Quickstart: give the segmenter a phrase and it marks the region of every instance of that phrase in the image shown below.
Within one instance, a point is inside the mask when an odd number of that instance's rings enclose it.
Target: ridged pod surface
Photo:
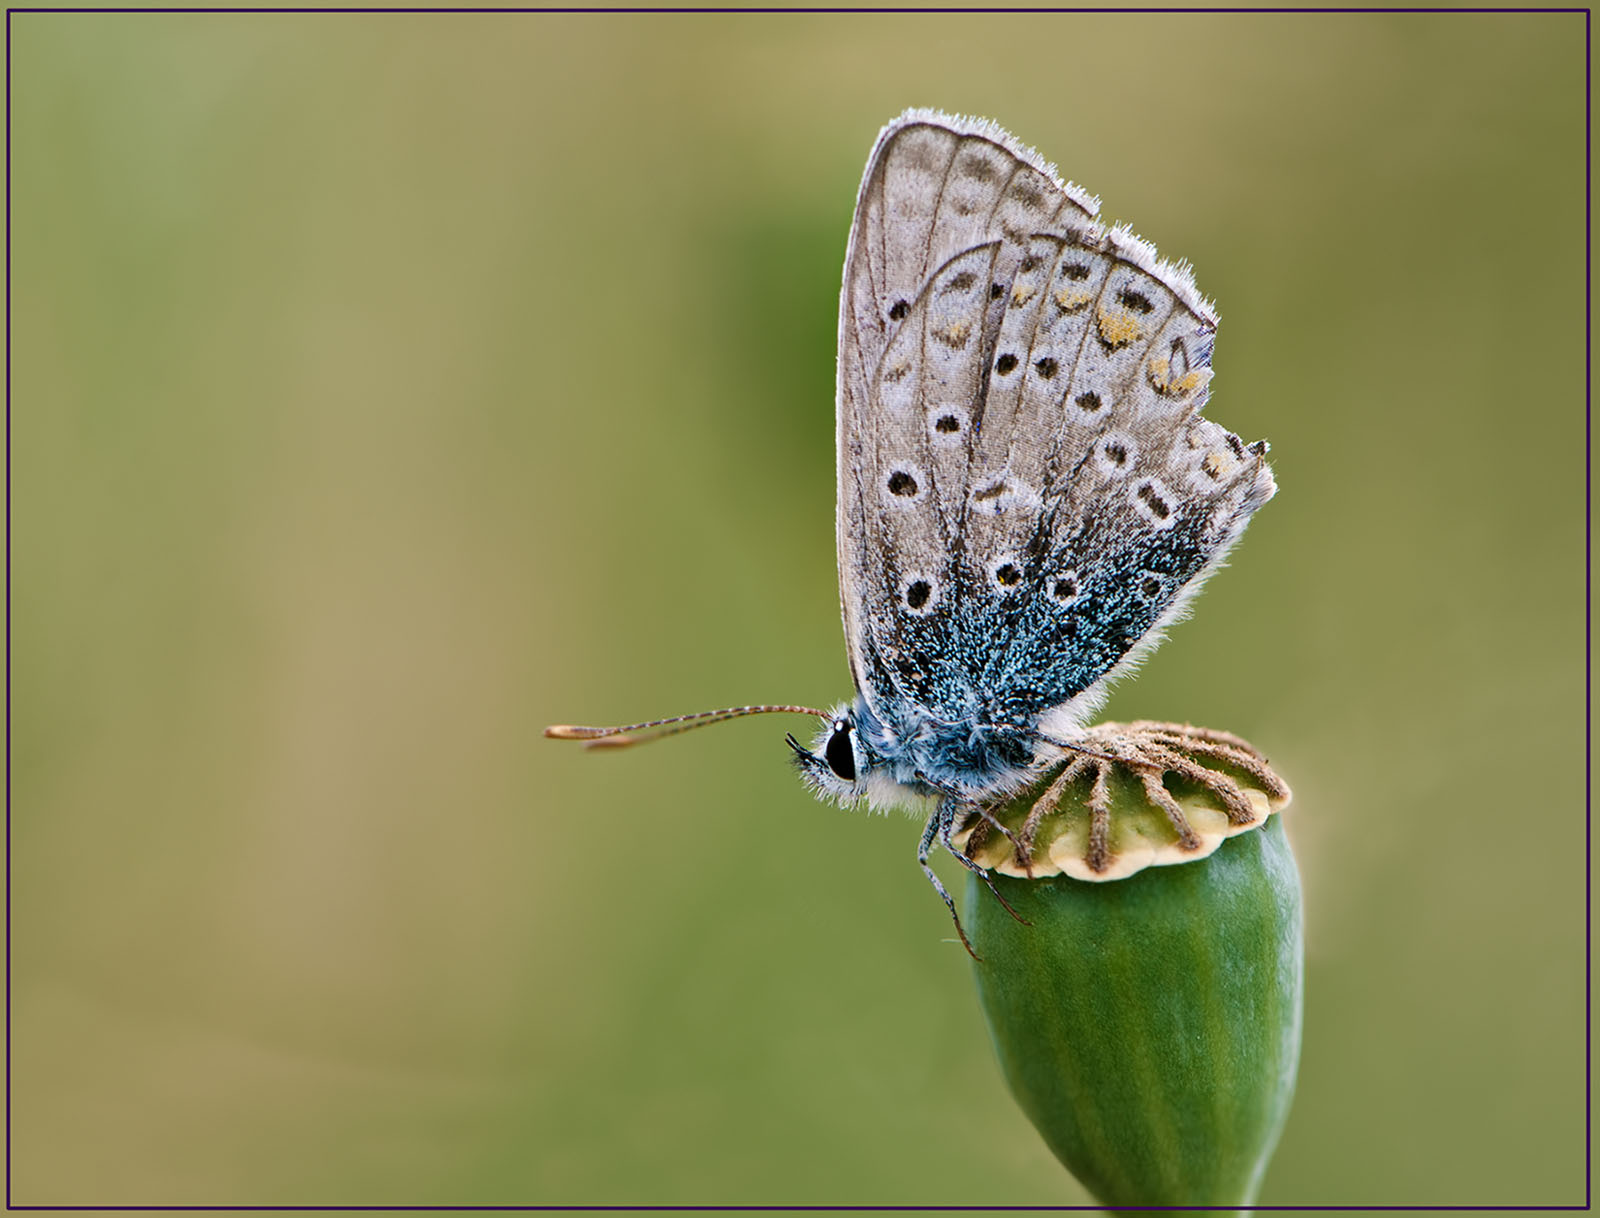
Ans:
[[[1279,815],[1257,828],[1229,837],[1207,856],[1183,864],[1151,867],[1110,883],[1059,875],[1030,879],[990,873],[996,890],[1027,924],[1008,914],[977,876],[970,877],[967,906],[978,988],[1002,1069],[1014,1096],[1051,1149],[1097,1200],[1106,1205],[1251,1205],[1289,1108],[1298,1060],[1303,982],[1302,910],[1298,872]]]

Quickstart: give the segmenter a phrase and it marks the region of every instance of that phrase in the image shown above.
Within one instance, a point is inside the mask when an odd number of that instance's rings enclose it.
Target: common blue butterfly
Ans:
[[[1206,401],[1216,317],[1184,264],[1169,263],[1127,229],[1097,223],[1098,200],[1055,176],[1054,168],[993,123],[911,109],[882,130],[866,167],[847,247],[839,325],[837,417],[837,541],[842,613],[856,698],[830,712],[791,706],[742,707],[617,728],[549,727],[547,735],[617,747],[752,713],[787,711],[820,715],[826,722],[810,749],[789,738],[801,774],[814,791],[845,803],[926,811],[918,861],[954,915],[956,907],[927,861],[936,842],[977,868],[949,839],[959,822],[1028,786],[1077,747],[1110,682],[1154,648],[1275,488],[1262,441],[1250,445],[1199,414]]]

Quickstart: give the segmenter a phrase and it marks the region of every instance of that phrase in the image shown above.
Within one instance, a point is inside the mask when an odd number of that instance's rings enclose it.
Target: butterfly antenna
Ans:
[[[643,743],[748,715],[768,713],[795,713],[827,718],[829,711],[797,705],[756,705],[713,710],[634,724],[604,727],[569,725],[551,725],[543,732],[547,738],[584,741],[586,748],[621,748]]]

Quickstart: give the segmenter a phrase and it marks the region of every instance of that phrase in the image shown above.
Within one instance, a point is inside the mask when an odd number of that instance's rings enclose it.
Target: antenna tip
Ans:
[[[641,737],[629,735],[619,729],[559,724],[544,728],[545,737],[555,739],[584,741],[586,748],[608,748],[625,747],[639,742]]]

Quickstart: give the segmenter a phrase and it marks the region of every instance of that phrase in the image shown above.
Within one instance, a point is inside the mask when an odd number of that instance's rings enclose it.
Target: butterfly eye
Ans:
[[[852,740],[853,726],[845,720],[839,720],[834,723],[832,732],[824,749],[824,757],[831,770],[840,778],[847,781],[853,781],[856,777],[856,766]]]

